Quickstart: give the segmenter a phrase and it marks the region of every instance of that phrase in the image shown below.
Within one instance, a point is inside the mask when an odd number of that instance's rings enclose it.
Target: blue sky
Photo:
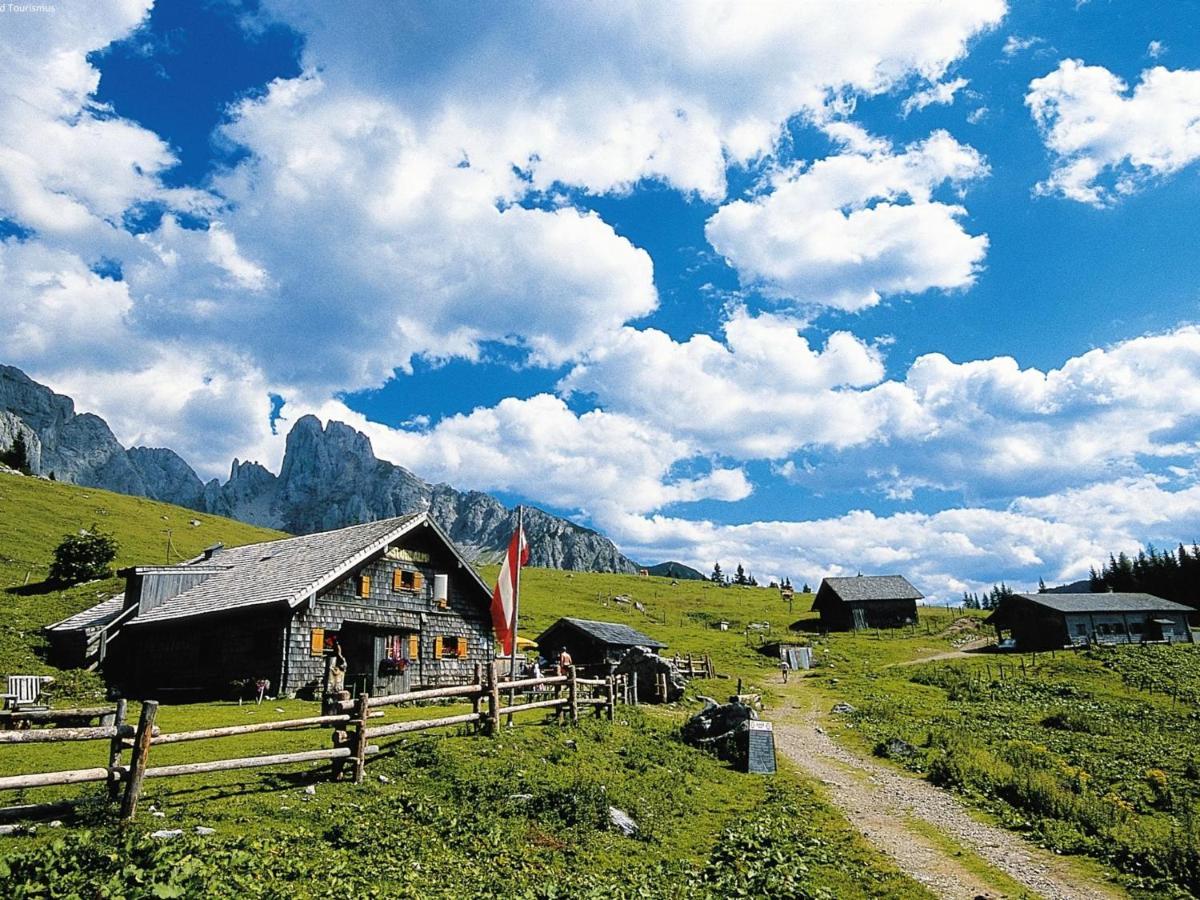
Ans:
[[[0,48],[14,78],[0,110],[0,277],[10,301],[0,315],[0,356],[106,417],[124,443],[172,446],[205,477],[224,475],[233,455],[278,467],[287,422],[311,411],[367,431],[378,453],[427,478],[539,505],[603,530],[636,559],[734,564],[814,582],[824,574],[902,571],[942,599],[1003,579],[1023,585],[1076,579],[1114,550],[1200,539],[1200,295],[1200,43],[1196,2],[961,2],[494,6],[112,1],[0,15]]]

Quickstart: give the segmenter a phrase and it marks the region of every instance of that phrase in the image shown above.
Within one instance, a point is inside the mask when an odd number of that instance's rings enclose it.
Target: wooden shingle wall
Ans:
[[[313,628],[337,633],[348,627],[368,627],[382,633],[406,632],[419,636],[419,657],[408,664],[410,685],[444,685],[470,681],[476,662],[487,664],[494,655],[494,637],[489,610],[478,584],[450,553],[438,547],[428,547],[429,562],[414,562],[380,557],[348,575],[299,609],[293,618],[286,644],[287,694],[320,690],[326,660],[312,652]],[[440,638],[458,637],[466,640],[466,655],[449,659],[436,658],[434,654]],[[449,575],[448,607],[440,609],[433,599],[434,574]],[[419,590],[395,590],[397,569],[420,574]],[[366,576],[366,596],[361,596]]]

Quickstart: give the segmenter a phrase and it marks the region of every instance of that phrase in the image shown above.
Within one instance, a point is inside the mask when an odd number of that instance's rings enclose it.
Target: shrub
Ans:
[[[50,582],[70,585],[108,576],[110,572],[109,566],[116,557],[118,545],[114,537],[101,531],[93,530],[65,536],[55,549],[49,575]]]

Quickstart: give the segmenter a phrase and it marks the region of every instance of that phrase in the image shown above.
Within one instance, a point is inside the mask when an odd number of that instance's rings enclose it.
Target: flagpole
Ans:
[[[517,647],[519,612],[520,580],[525,539],[523,531],[523,505],[518,505],[516,569],[511,630],[510,681],[515,681],[517,677]],[[510,692],[510,705],[515,705],[515,687]],[[512,726],[513,718],[511,713],[508,717],[508,725]]]

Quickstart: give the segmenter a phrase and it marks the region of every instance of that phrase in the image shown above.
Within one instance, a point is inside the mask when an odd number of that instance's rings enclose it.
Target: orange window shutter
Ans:
[[[393,570],[393,576],[392,591],[398,591],[402,590],[403,584],[402,585],[403,572],[399,569]]]
[[[361,575],[359,581],[359,596],[365,598],[370,596],[371,579],[369,575]]]
[[[310,654],[314,656],[324,656],[324,628],[313,628],[311,631]]]
[[[420,640],[419,635],[414,634],[409,636],[409,659],[415,660],[419,658],[420,652]]]
[[[457,654],[460,659],[464,659],[467,657],[468,649],[468,644],[467,639],[463,637],[459,637],[457,640]]]
[[[434,640],[434,657],[440,659],[443,652],[443,636],[436,636]]]
[[[414,572],[412,577],[413,589],[415,591],[421,591],[423,584],[423,578],[422,574],[418,572]]]

